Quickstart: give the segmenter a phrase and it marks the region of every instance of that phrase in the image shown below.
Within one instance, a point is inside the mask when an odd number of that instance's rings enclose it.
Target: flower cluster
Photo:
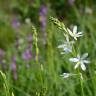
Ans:
[[[66,54],[67,54],[71,52],[72,52],[72,46],[74,42],[75,41],[70,41],[68,35],[65,35],[66,39],[66,41],[62,44],[58,46],[58,48],[62,48],[63,50],[64,51],[60,53],[63,54],[65,53]]]
[[[61,48],[65,51],[60,53],[72,53],[73,52],[72,48],[73,44],[75,41],[69,41],[69,36],[70,36],[75,40],[76,40],[80,37],[84,35],[83,34],[82,32],[78,32],[77,30],[77,26],[75,26],[74,25],[73,30],[72,32],[71,30],[67,28],[67,34],[65,35],[66,41],[65,40],[64,44],[59,45],[58,48]],[[77,57],[74,58],[70,58],[69,61],[76,63],[74,69],[76,69],[80,66],[83,71],[87,70],[86,69],[86,65],[84,65],[89,63],[88,59],[87,61],[86,59],[88,55],[88,53],[84,53],[86,54],[83,54],[81,57],[78,53]]]
[[[75,55],[73,51],[73,46],[75,45],[72,45],[76,42],[74,41],[77,41],[79,37],[83,36],[83,32],[78,32],[76,24],[74,27],[73,25],[73,30],[72,31],[68,28],[66,28],[64,24],[57,19],[56,19],[52,17],[51,18],[52,20],[55,25],[57,25],[58,28],[64,31],[64,36],[65,40],[63,44],[59,45],[58,48],[63,49],[63,53],[62,51],[61,54],[67,54],[72,53],[70,54]],[[90,62],[86,59],[88,55],[88,53],[84,53],[81,57],[77,52],[77,56],[73,58],[74,57],[69,58],[69,61],[75,63],[74,69],[76,69],[80,67],[81,67],[81,68],[84,72],[86,69],[86,64],[87,64]],[[63,78],[66,78],[70,76],[73,76],[75,74],[67,73],[63,73],[62,77],[63,75]]]

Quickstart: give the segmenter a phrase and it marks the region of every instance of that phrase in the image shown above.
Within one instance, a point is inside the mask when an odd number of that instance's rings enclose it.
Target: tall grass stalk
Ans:
[[[39,54],[38,41],[36,28],[32,25],[33,37],[34,42],[33,40],[33,42],[35,46],[36,52],[36,64],[40,63],[39,62],[38,58]]]
[[[1,70],[0,73],[4,81],[4,84],[3,84],[5,91],[6,96],[11,96],[9,91],[10,87],[9,89],[9,84],[6,78],[6,76]]]

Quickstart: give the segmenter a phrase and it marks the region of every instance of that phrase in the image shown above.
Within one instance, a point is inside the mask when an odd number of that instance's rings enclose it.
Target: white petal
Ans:
[[[81,32],[76,33],[79,35],[80,35],[83,33]]]
[[[70,58],[69,61],[74,62],[78,62],[80,60],[77,58]]]
[[[62,73],[64,74],[60,75],[61,76],[64,78],[66,78],[77,75],[79,74],[67,73]]]
[[[67,28],[69,34],[73,37],[73,34],[71,30]]]
[[[77,63],[74,67],[74,69],[77,69],[79,67],[80,63]]]
[[[64,49],[65,54],[71,53],[73,51],[70,49]]]
[[[73,29],[73,33],[76,34],[77,32],[77,26],[74,26]]]
[[[76,37],[80,37],[84,35],[81,34],[76,34]]]
[[[70,75],[70,73],[63,73],[61,76],[64,78],[68,78]]]
[[[64,34],[65,37],[67,42],[69,42],[69,36],[66,34]]]
[[[81,59],[85,59],[88,55],[88,53],[84,53],[86,54],[83,54]]]
[[[91,62],[87,60],[83,60],[83,62],[87,64]]]
[[[64,48],[64,46],[66,45],[62,44],[57,47],[59,48]]]
[[[85,63],[81,63],[81,68],[84,72],[86,70],[86,66],[83,64]]]
[[[61,54],[66,54],[63,52],[61,52]]]
[[[69,42],[69,38],[67,34],[66,37],[66,41]]]
[[[74,39],[77,40],[77,36],[74,36]]]

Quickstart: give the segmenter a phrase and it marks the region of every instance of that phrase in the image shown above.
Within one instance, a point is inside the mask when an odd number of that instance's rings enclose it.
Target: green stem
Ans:
[[[80,77],[80,81],[81,89],[81,93],[82,95],[80,96],[84,96],[84,92],[83,85],[83,81],[82,72],[81,74],[79,68],[78,71]]]
[[[80,77],[81,88],[82,96],[84,96],[84,92],[83,85],[83,81]]]
[[[72,55],[74,56],[78,55],[76,53],[75,47],[72,45],[73,50]]]

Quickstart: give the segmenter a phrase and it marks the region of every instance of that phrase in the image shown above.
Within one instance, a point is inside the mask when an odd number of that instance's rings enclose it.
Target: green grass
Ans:
[[[67,27],[69,28],[70,25],[73,24],[74,26],[75,24],[79,26],[79,29],[77,29],[83,31],[83,36],[78,39],[74,47],[75,48],[75,52],[73,52],[73,54],[64,54],[64,55],[62,55],[60,54],[61,50],[56,47],[60,44],[65,41],[65,39],[63,33],[65,33],[65,31],[64,30],[61,30],[62,28],[59,27],[58,29],[58,26],[54,25],[54,23],[49,18],[51,16],[51,13],[49,12],[47,20],[47,28],[46,28],[46,32],[47,32],[47,41],[45,45],[42,42],[43,33],[39,30],[38,25],[34,27],[36,27],[37,30],[37,33],[32,32],[35,30],[32,30],[32,28],[27,25],[26,24],[24,25],[22,24],[22,26],[19,31],[20,31],[20,38],[22,38],[24,40],[24,43],[21,46],[19,55],[14,47],[13,43],[11,42],[11,44],[8,43],[7,45],[7,40],[9,42],[11,39],[7,39],[7,37],[12,35],[9,35],[7,36],[6,34],[5,35],[2,35],[3,33],[0,33],[0,35],[2,38],[0,40],[3,38],[4,38],[4,42],[5,42],[3,45],[3,42],[0,41],[1,46],[5,47],[5,43],[6,43],[6,45],[7,47],[5,48],[6,49],[6,57],[4,58],[6,62],[7,68],[5,72],[6,75],[6,78],[3,76],[3,79],[2,79],[2,76],[0,76],[0,96],[96,96],[96,20],[95,20],[95,17],[96,17],[94,12],[93,14],[89,15],[87,13],[85,13],[82,16],[75,7],[72,8],[72,13],[68,14],[68,17],[65,18],[63,22],[64,22],[65,26],[63,26],[64,27],[66,26]],[[69,62],[69,58],[77,55],[77,53],[84,54],[85,52],[88,52],[89,53],[89,57],[88,58],[90,60],[90,64],[89,63],[85,72],[81,70],[74,70],[74,63],[73,64]],[[34,41],[31,43],[33,45],[33,48],[32,49],[33,56],[31,60],[27,62],[23,60],[21,57],[21,55],[27,45],[27,42],[25,38],[27,34],[32,33],[34,37]],[[14,54],[16,57],[17,70],[18,79],[16,80],[13,79],[13,73],[11,69],[10,66],[12,62],[11,62],[11,59]],[[64,72],[79,74],[68,78],[63,78],[60,76]],[[0,30],[8,30],[12,32],[14,32],[9,28],[9,25],[7,25],[5,26],[5,29],[4,29],[4,27],[0,26],[1,29]],[[26,68],[26,63],[29,63],[30,67],[29,68]],[[80,74],[82,73],[83,80],[81,78]],[[36,57],[36,60],[34,59],[35,58],[35,54],[37,57]],[[6,38],[3,37],[6,35]],[[12,36],[12,40],[14,36]],[[3,87],[3,83],[5,87]],[[38,42],[37,42],[37,39],[38,39]],[[6,26],[8,26],[7,28]],[[14,95],[12,95],[14,93]],[[4,31],[1,31],[4,32]],[[28,31],[28,33],[27,32]],[[39,52],[38,51],[39,50]]]

